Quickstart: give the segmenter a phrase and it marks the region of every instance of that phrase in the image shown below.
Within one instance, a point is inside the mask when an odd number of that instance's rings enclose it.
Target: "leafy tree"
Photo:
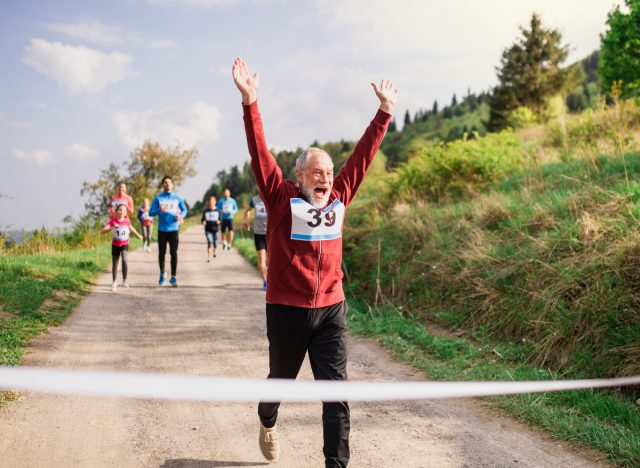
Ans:
[[[563,69],[560,65],[566,58],[568,54],[568,47],[561,45],[561,35],[557,30],[543,28],[540,17],[535,12],[530,20],[529,29],[521,28],[522,36],[510,47],[503,52],[500,65],[497,69],[499,82],[490,99],[490,111],[489,129],[493,131],[503,128],[507,125],[509,113],[519,107],[525,106],[537,113],[541,112],[547,104],[548,98],[568,88],[568,80],[570,73],[567,69]],[[573,88],[577,83],[572,81]]]
[[[621,97],[638,96],[640,93],[640,0],[624,0],[629,12],[624,14],[618,6],[609,13],[607,23],[609,28],[601,37],[601,52],[598,72],[600,76],[603,92],[608,93],[614,81],[622,80],[623,84]]]
[[[147,140],[141,146],[134,149],[130,155],[130,159],[123,163],[124,175],[115,163],[111,163],[107,169],[101,170],[100,176],[95,183],[84,181],[81,191],[81,195],[88,196],[88,200],[85,204],[86,213],[93,219],[98,219],[108,212],[111,196],[117,193],[118,187],[121,182],[127,184],[127,192],[134,199],[134,203],[139,203],[145,198],[152,198],[158,192],[161,180],[166,174],[171,176],[175,187],[179,187],[187,177],[193,177],[196,173],[194,166],[198,153],[196,148],[185,149],[180,145],[173,147],[163,147],[158,143]]]

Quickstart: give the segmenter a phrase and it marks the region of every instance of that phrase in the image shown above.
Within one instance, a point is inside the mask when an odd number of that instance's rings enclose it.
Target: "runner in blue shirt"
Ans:
[[[159,285],[163,285],[166,281],[165,268],[165,260],[167,241],[169,244],[171,259],[171,275],[170,284],[174,287],[178,286],[176,277],[178,256],[177,254],[179,241],[179,226],[187,214],[187,208],[183,198],[172,192],[173,188],[173,182],[171,176],[165,176],[162,180],[161,184],[164,191],[155,197],[149,210],[149,216],[153,217],[157,215],[159,219],[158,230],[158,239],[159,253],[158,257],[160,269]]]
[[[238,207],[235,199],[231,198],[229,189],[224,189],[224,198],[219,200],[216,207],[219,209],[222,214],[220,230],[222,235],[223,246],[223,250],[231,250],[234,233],[234,224],[233,222],[235,213],[238,212]],[[226,234],[228,231],[228,243]]]

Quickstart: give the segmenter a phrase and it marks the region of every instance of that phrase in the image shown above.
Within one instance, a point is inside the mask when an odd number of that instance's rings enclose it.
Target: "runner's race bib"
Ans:
[[[222,212],[226,214],[229,214],[233,212],[233,207],[231,203],[224,203],[222,207]]]
[[[127,206],[127,210],[128,212],[128,208],[126,200],[122,199],[114,199],[116,200],[112,200],[111,204],[113,211],[116,211],[117,209],[120,205],[124,205]]]
[[[167,212],[173,214],[177,214],[178,212],[178,202],[175,200],[161,200],[159,203],[162,211]]]
[[[219,213],[216,211],[209,211],[205,213],[205,220],[208,222],[217,222],[219,219]]]
[[[291,198],[290,202],[292,217],[292,222],[291,239],[308,241],[321,240],[328,240],[340,238],[345,211],[345,205],[337,199],[331,204],[323,210],[317,209],[301,198]]]
[[[125,225],[120,226],[117,225],[112,227],[112,236],[113,240],[118,241],[125,241],[129,240],[130,231],[129,226]]]
[[[147,221],[151,219],[148,212],[143,212],[142,217],[143,221]]]
[[[267,218],[267,214],[266,209],[264,203],[257,203],[256,205],[255,203],[255,208],[256,218],[262,220]]]

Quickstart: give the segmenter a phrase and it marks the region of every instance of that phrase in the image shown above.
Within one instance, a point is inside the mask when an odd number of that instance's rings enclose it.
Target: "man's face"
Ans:
[[[173,187],[173,183],[171,179],[167,178],[163,181],[163,187],[167,192],[171,191]]]
[[[325,207],[328,202],[334,178],[333,171],[333,164],[331,158],[326,152],[314,151],[308,155],[305,167],[301,170],[296,170],[296,176],[302,191],[307,197],[310,203],[316,208],[321,209]]]
[[[126,192],[127,191],[126,184],[122,183],[119,186],[119,191],[120,195],[124,195]]]
[[[229,197],[230,199],[230,192],[227,188],[224,192],[224,197],[228,199]]]

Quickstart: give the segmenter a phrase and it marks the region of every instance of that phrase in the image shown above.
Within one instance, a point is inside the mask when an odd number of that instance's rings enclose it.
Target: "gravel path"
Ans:
[[[206,242],[199,226],[181,233],[178,270],[179,288],[157,286],[157,253],[130,252],[130,289],[110,290],[110,273],[104,275],[65,323],[35,341],[25,365],[59,367],[89,370],[147,371],[187,374],[265,378],[268,367],[263,294],[258,274],[236,251],[220,252],[212,264],[206,263]],[[225,466],[245,467],[266,465],[257,446],[258,421],[255,404],[232,404],[150,401],[110,398],[94,398],[26,393],[0,409],[0,467],[124,467],[203,468]],[[551,439],[486,409],[480,401],[460,399],[437,401],[379,403],[352,403],[351,467],[602,467],[566,444]],[[282,450],[280,460],[272,466],[291,467],[323,467],[322,446],[321,405],[317,404],[282,404],[278,425]],[[353,380],[396,380],[421,379],[421,375],[405,365],[396,363],[372,341],[350,338],[349,375]],[[305,363],[300,378],[312,379],[309,365]]]

